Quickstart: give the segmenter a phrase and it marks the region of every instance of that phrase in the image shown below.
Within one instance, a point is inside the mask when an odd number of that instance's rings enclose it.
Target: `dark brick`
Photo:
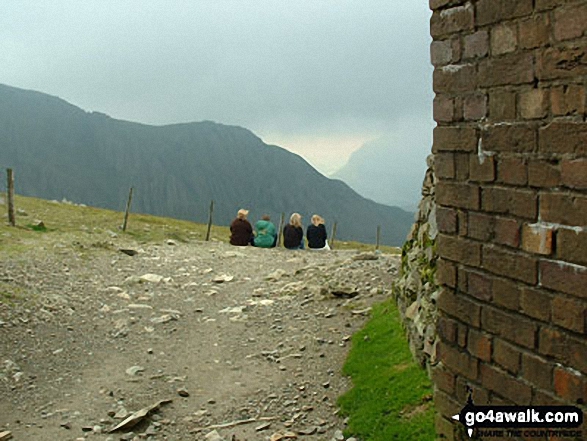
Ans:
[[[470,152],[474,152],[477,150],[478,138],[476,128],[446,127],[436,127],[433,132],[433,146],[434,152],[457,151]]]
[[[520,369],[520,349],[498,338],[494,338],[493,355],[493,360],[503,368],[516,375]]]
[[[438,230],[442,233],[451,234],[457,234],[457,211],[454,209],[442,207],[438,207],[436,211],[436,217]]]
[[[494,303],[511,310],[517,311],[520,305],[521,289],[520,284],[506,279],[496,278],[493,282],[492,291],[492,295]]]
[[[506,372],[485,364],[483,363],[480,368],[480,373],[482,384],[498,394],[519,405],[526,405],[530,402],[532,394],[530,386],[529,386],[514,378]]]
[[[532,0],[518,0],[514,1],[508,0],[480,0],[477,2],[476,21],[476,25],[481,26],[486,25],[516,18],[531,14],[533,9],[533,4]]]
[[[587,197],[577,196],[575,197],[571,195],[558,193],[545,193],[540,195],[540,214],[542,221],[572,226],[577,226],[581,227],[585,226],[587,209]]]
[[[541,283],[543,287],[569,294],[580,298],[587,299],[587,268],[556,261],[541,261],[539,265]]]
[[[514,248],[518,248],[520,243],[520,222],[514,219],[499,217],[495,217],[495,226],[494,233],[495,231],[494,241],[498,244]]]
[[[445,316],[441,315],[438,319],[437,327],[439,336],[441,338],[446,342],[453,344],[457,343],[458,330],[458,326],[456,321]]]
[[[434,169],[437,178],[444,179],[454,179],[456,175],[454,157],[454,153],[450,152],[441,152],[434,155],[435,158]]]
[[[487,302],[491,301],[492,297],[492,279],[486,275],[481,273],[473,272],[467,272],[467,293],[473,297]]]
[[[456,287],[457,279],[457,274],[456,267],[454,263],[440,258],[437,262],[436,280],[439,285],[446,285],[450,287]]]
[[[587,231],[575,231],[567,229],[559,229],[557,233],[557,257],[565,261],[585,266],[587,266]]]
[[[488,390],[481,387],[468,380],[461,377],[457,377],[455,388],[457,398],[459,402],[466,403],[469,397],[470,391],[474,403],[488,403],[490,399]]]
[[[487,151],[497,152],[518,153],[527,153],[532,152],[535,148],[537,139],[535,126],[528,124],[519,124],[515,125],[507,125],[501,126],[497,125],[491,126],[486,130],[482,132],[483,142],[483,149]]]
[[[474,210],[478,210],[480,200],[479,187],[475,185],[460,183],[453,183],[440,181],[437,186],[436,192],[437,200],[437,204],[445,206]]]
[[[551,294],[550,294],[543,290],[525,287],[521,291],[520,303],[521,311],[526,315],[546,322],[550,320],[551,302]]]
[[[462,238],[441,234],[437,237],[438,242],[439,257],[471,266],[479,266],[481,263],[481,244]]]
[[[502,214],[508,214],[525,218],[532,220],[536,220],[537,214],[537,204],[538,198],[535,192],[526,190],[517,190],[501,188],[482,188],[482,207],[484,211]]]
[[[558,294],[552,301],[552,322],[557,325],[578,333],[585,334],[587,331],[586,327],[587,315],[587,302],[572,298],[566,298]]]
[[[439,358],[446,367],[452,371],[457,373],[462,376],[469,379],[474,380],[477,378],[478,370],[478,360],[470,355],[470,354],[455,347],[446,344],[442,342],[439,343],[438,350]]]
[[[552,390],[553,378],[553,372],[554,364],[543,358],[532,354],[524,353],[522,356],[522,375],[527,381],[544,390]]]
[[[539,149],[540,153],[549,154],[569,154],[574,153],[578,155],[587,155],[587,123],[559,122],[554,122],[539,130]]]
[[[489,120],[503,122],[501,121],[514,120],[516,117],[516,93],[509,91],[495,91],[490,93],[489,98]]]
[[[504,157],[499,160],[498,165],[497,181],[505,184],[523,186],[527,184],[528,178],[528,167],[524,158],[516,157]]]
[[[578,38],[584,35],[587,29],[585,25],[587,22],[587,4],[581,3],[565,8],[560,8],[554,11],[554,18],[553,22],[554,28],[554,37],[560,41]]]
[[[468,221],[468,237],[479,240],[484,241],[489,241],[493,236],[495,220],[495,217],[487,214],[476,212],[469,212]]]
[[[444,366],[441,362],[435,366],[431,367],[430,372],[432,381],[437,388],[449,394],[453,395],[455,391],[455,379],[456,377],[454,373],[444,367]]]
[[[489,39],[488,32],[484,30],[481,30],[463,37],[463,56],[465,59],[474,58],[478,58],[487,56],[489,51]]]
[[[493,57],[484,59],[479,63],[478,72],[476,79],[480,87],[492,87],[506,85],[531,84],[534,80],[534,63],[532,54],[528,53],[512,53],[497,58]],[[464,90],[472,90],[474,89],[468,88]]]
[[[469,172],[469,159],[470,155],[468,153],[464,153],[456,152],[455,155],[455,161],[456,179],[459,181],[468,181],[470,173]]]
[[[455,413],[459,413],[461,408],[463,407],[463,403],[458,403],[455,399],[444,392],[436,389],[434,396],[434,404],[436,409],[440,414],[450,416],[454,415]]]
[[[481,308],[470,299],[463,295],[456,295],[447,289],[444,289],[439,296],[437,301],[438,307],[441,310],[465,323],[469,324],[475,327],[480,327],[480,314]]]
[[[440,66],[448,64],[452,61],[453,55],[453,45],[451,40],[442,40],[440,41],[436,40],[431,43],[430,50],[431,63],[435,66]]]
[[[448,93],[453,94],[465,92],[472,92],[476,90],[478,82],[477,77],[477,72],[475,66],[470,64],[452,64],[452,65],[436,68],[433,73],[433,90],[437,93]]]
[[[472,30],[474,26],[474,8],[469,4],[467,4],[440,11],[434,11],[430,22],[431,37],[436,38],[449,35],[458,32]]]
[[[562,181],[564,185],[570,188],[583,190],[587,189],[587,159],[581,158],[582,159],[570,160],[566,160],[562,162]]]
[[[495,180],[495,162],[492,156],[484,158],[482,162],[477,155],[469,155],[469,173],[471,181],[482,182],[491,182]]]
[[[568,47],[564,46],[558,47],[549,47],[540,51],[537,57],[536,72],[537,78],[542,81],[549,80],[569,78],[577,78],[587,75],[587,63],[584,61],[587,56],[587,43],[584,41],[573,47]]]
[[[490,332],[507,340],[528,348],[533,349],[535,346],[537,327],[535,323],[530,320],[524,318],[518,314],[507,313],[499,309],[485,306],[482,311],[482,327],[485,331]]]
[[[533,160],[535,159],[529,161],[528,168],[528,182],[531,187],[551,188],[560,186],[561,182],[561,173],[560,168],[557,162],[542,160]]]
[[[527,19],[521,20],[519,23],[519,44],[522,49],[533,49],[545,45],[549,42],[550,24],[549,16],[546,14],[541,14],[539,15],[535,15]]]
[[[586,93],[584,85],[574,84],[568,84],[551,88],[551,106],[553,115],[557,116],[578,115],[584,115],[586,110]]]
[[[491,360],[492,345],[492,341],[491,337],[487,334],[482,333],[473,329],[468,330],[467,346],[468,352],[477,358],[487,362]]]
[[[533,257],[529,257],[525,255],[508,251],[504,249],[491,246],[484,246],[482,250],[482,268],[486,269],[494,274],[499,275],[524,282],[531,285],[536,284],[538,280],[537,259]]]
[[[559,361],[564,362],[568,359],[570,354],[569,349],[569,338],[567,334],[553,328],[541,327],[539,334],[539,352],[544,355],[552,357]]]

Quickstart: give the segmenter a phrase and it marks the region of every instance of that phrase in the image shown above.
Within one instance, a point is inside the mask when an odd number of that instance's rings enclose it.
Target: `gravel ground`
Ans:
[[[350,387],[350,381],[340,374],[353,334],[365,323],[370,305],[390,297],[390,285],[399,265],[399,257],[342,251],[319,252],[235,247],[215,242],[166,243],[147,245],[113,243],[110,239],[92,243],[56,243],[0,261],[0,292],[15,294],[17,300],[0,302],[0,431],[9,430],[15,440],[287,440],[343,440],[344,419],[337,415],[336,398]],[[164,401],[134,426],[109,432],[135,412]],[[138,252],[132,257],[119,251],[121,246]]]

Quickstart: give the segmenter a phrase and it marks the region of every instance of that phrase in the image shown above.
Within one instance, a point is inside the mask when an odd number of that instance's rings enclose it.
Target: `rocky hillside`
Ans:
[[[307,223],[314,212],[325,217],[329,226],[337,222],[337,236],[342,239],[374,243],[377,226],[382,225],[382,244],[401,246],[413,221],[412,215],[398,208],[386,206],[361,197],[343,182],[326,178],[300,157],[276,146],[267,145],[247,129],[208,122],[155,126],[116,120],[97,112],[89,113],[56,97],[0,85],[0,168],[15,168],[17,193],[49,199],[65,199],[94,206],[123,210],[129,187],[135,187],[134,206],[135,211],[203,222],[207,220],[210,201],[215,200],[215,224],[228,225],[240,207],[250,208],[253,220],[268,212],[276,220],[283,213],[300,212]]]

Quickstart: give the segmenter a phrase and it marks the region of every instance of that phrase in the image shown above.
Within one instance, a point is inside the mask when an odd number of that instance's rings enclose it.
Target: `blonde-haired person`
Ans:
[[[250,223],[247,219],[249,211],[245,209],[240,209],[237,214],[237,216],[232,222],[230,226],[231,235],[230,238],[230,244],[238,246],[247,246],[252,242],[253,238],[253,229]]]
[[[316,250],[329,250],[330,248],[327,242],[327,234],[326,229],[324,225],[325,221],[320,215],[314,214],[311,219],[312,224],[308,226],[306,234],[307,239],[308,243],[308,248]]]
[[[304,243],[303,238],[304,234],[302,224],[301,222],[302,218],[299,213],[293,213],[290,218],[290,222],[284,227],[283,232],[284,242],[284,247],[288,249],[304,249]]]

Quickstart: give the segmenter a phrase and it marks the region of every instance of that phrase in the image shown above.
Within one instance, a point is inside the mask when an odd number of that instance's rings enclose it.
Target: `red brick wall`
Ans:
[[[434,116],[436,123],[433,146],[437,177],[439,280],[444,289],[438,301],[439,363],[432,371],[438,415],[437,428],[440,437],[451,439],[461,437],[450,418],[465,405],[467,387],[472,388],[475,404],[571,404],[586,407],[587,392],[587,0],[431,0],[431,58],[434,65]]]

